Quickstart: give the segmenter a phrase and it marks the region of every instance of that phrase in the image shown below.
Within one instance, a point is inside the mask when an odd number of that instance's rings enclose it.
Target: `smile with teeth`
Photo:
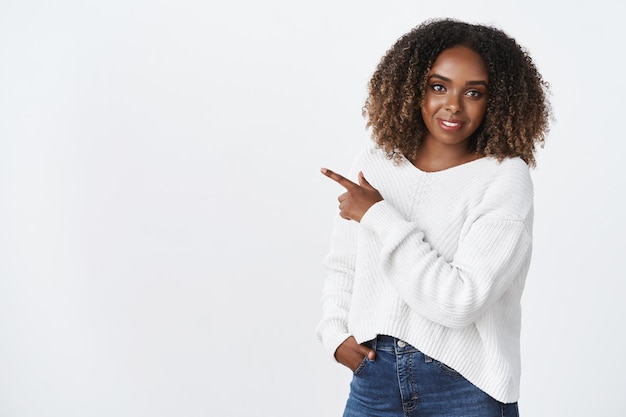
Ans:
[[[463,123],[460,121],[456,120],[452,120],[438,119],[440,125],[443,129],[448,130],[456,130],[461,128]]]

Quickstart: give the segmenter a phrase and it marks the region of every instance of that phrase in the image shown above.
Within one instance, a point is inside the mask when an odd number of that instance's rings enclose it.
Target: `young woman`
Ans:
[[[354,162],[350,175],[354,182],[324,167],[321,172],[346,189],[339,197],[339,212],[325,264],[328,274],[322,297],[323,317],[316,331],[328,351],[354,374],[344,416],[463,416],[517,416],[520,372],[520,300],[531,258],[533,198],[529,167],[534,166],[536,145],[543,143],[550,116],[545,83],[526,52],[515,41],[498,29],[446,19],[425,22],[400,38],[383,57],[370,82],[364,110],[375,144],[362,152]]]

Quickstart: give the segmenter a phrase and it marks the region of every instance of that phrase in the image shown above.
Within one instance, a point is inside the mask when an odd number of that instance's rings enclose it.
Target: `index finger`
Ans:
[[[326,176],[335,181],[348,190],[359,186],[355,183],[351,181],[343,176],[329,169],[325,168],[321,168],[321,172]]]

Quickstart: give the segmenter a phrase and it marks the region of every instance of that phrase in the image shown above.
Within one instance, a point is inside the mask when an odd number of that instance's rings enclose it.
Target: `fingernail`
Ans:
[[[325,168],[321,168],[320,170],[323,174],[327,173],[328,170]]]

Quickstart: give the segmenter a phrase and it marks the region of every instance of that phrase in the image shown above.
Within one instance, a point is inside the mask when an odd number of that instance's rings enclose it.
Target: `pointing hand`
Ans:
[[[353,182],[339,174],[323,167],[321,171],[324,175],[338,183],[347,190],[338,197],[339,204],[340,216],[345,219],[360,222],[362,217],[369,208],[376,203],[383,200],[382,195],[373,187],[369,183],[365,178],[362,172],[359,172],[358,177],[359,185]]]

